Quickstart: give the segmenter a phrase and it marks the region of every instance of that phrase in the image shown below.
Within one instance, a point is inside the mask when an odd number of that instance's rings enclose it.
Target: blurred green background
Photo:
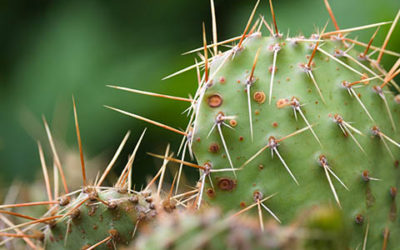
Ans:
[[[48,167],[52,160],[40,115],[45,115],[52,129],[63,165],[72,176],[80,172],[72,110],[72,94],[76,98],[85,155],[89,168],[94,170],[93,179],[98,169],[104,169],[127,130],[132,130],[132,135],[117,165],[116,171],[121,169],[141,132],[147,125],[148,129],[134,165],[134,183],[143,184],[145,175],[156,171],[161,162],[148,156],[144,152],[162,152],[170,142],[175,153],[179,145],[180,136],[174,134],[103,108],[104,103],[154,119],[177,128],[185,128],[187,117],[180,114],[187,106],[183,103],[142,96],[107,88],[106,83],[182,96],[193,93],[196,87],[196,78],[194,70],[163,82],[162,77],[193,63],[193,55],[179,56],[183,52],[201,46],[201,23],[205,21],[209,40],[211,40],[211,20],[209,0],[196,1],[192,0],[106,1],[77,0],[61,1],[39,0],[0,1],[0,4],[0,167],[0,187],[5,187],[15,179],[31,181],[42,176],[36,141],[40,140],[44,145]],[[318,27],[322,27],[329,18],[322,0],[274,0],[279,29],[286,34],[290,29],[290,34],[294,35],[300,32],[308,36]],[[341,28],[345,28],[393,19],[400,6],[399,0],[331,0],[331,5]],[[215,0],[220,41],[240,34],[256,1]],[[400,51],[400,24],[389,43],[388,49]],[[262,0],[258,12],[271,21],[267,0]],[[370,29],[353,35],[366,43],[374,31]],[[373,43],[380,46],[389,27],[384,26]],[[384,64],[389,68],[395,58],[385,55]],[[328,30],[334,29],[330,22]]]

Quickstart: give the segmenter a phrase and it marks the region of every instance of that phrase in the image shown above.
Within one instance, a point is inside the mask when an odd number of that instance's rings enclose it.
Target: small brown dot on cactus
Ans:
[[[64,206],[68,205],[70,201],[68,197],[64,196],[60,198],[59,203],[60,206]]]
[[[233,190],[236,186],[236,181],[229,178],[219,178],[218,180],[218,184],[217,184],[220,189],[225,191],[229,191]]]
[[[362,173],[362,179],[367,182],[370,180],[369,173],[369,171],[368,170],[364,170]]]
[[[312,89],[311,91],[310,87],[307,91],[308,93],[312,93]]]
[[[246,207],[246,203],[242,201],[241,203],[240,201],[240,206],[241,208],[245,208]]]
[[[264,169],[264,165],[263,164],[259,164],[258,167],[260,170]]]
[[[260,113],[260,111],[259,110],[255,110],[254,114],[255,112],[255,115],[259,115]]]
[[[212,108],[220,107],[222,104],[223,100],[221,96],[217,94],[216,94],[209,96],[207,101],[209,106]]]
[[[289,101],[286,99],[280,99],[276,102],[276,106],[279,108],[283,108],[283,107],[287,106]]]
[[[270,66],[268,70],[270,74],[271,72],[272,74],[272,69],[273,71],[272,67],[274,66]],[[274,69],[274,73],[276,73],[278,69],[276,66]]]
[[[214,198],[215,196],[215,192],[212,188],[208,188],[206,191],[207,196],[210,198]]]
[[[244,139],[243,135],[242,137],[241,135],[239,138],[239,141],[243,141]]]
[[[261,104],[265,102],[266,98],[266,96],[264,92],[262,91],[258,91],[254,93],[253,98],[257,103]]]
[[[119,234],[117,230],[115,229],[110,229],[108,232],[112,238],[112,239],[116,239],[117,238]]]
[[[290,81],[290,77],[287,77],[286,80],[288,83]]]
[[[335,69],[338,71],[341,69],[338,67]]]
[[[393,199],[396,197],[397,193],[397,188],[395,187],[390,187],[390,194]]]
[[[263,197],[263,194],[259,191],[257,190],[253,192],[253,199],[256,203],[259,199],[260,201]]]
[[[355,222],[360,225],[363,224],[364,220],[364,218],[362,214],[357,214],[355,218]]]
[[[108,208],[111,209],[116,209],[117,207],[117,203],[115,201],[112,201],[108,202]]]
[[[138,202],[138,197],[137,196],[133,196],[128,199],[128,200],[134,204],[137,204]]]
[[[197,137],[196,141],[199,142],[201,141],[201,138],[199,137]]]
[[[396,160],[394,163],[394,167],[397,168],[399,167],[399,160]]]
[[[96,230],[98,229],[98,227],[95,223],[95,225],[93,225],[93,229]]]
[[[220,148],[218,144],[219,143],[211,143],[209,147],[209,151],[213,153],[217,153],[218,152]]]
[[[229,122],[232,127],[238,126],[237,125],[237,121],[235,119],[231,119]]]
[[[317,101],[315,101],[316,106],[318,104],[320,103]]]
[[[226,81],[225,77],[220,77],[219,82],[222,84],[224,84]]]
[[[81,213],[79,208],[78,208],[76,209],[75,209],[69,214],[72,219],[78,219]]]
[[[240,84],[241,82],[241,80],[237,80],[237,83]]]
[[[94,201],[97,200],[98,196],[97,192],[95,191],[93,191],[89,193],[88,197],[90,201]]]

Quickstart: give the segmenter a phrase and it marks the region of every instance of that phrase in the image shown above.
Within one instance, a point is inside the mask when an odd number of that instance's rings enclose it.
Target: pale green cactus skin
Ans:
[[[316,42],[296,41],[275,37],[264,37],[259,33],[255,33],[245,40],[240,49],[236,47],[217,56],[211,63],[209,85],[200,97],[194,127],[193,150],[199,165],[210,164],[212,169],[243,168],[234,172],[230,171],[211,173],[212,185],[206,178],[207,200],[209,204],[220,206],[226,211],[237,210],[254,203],[253,195],[256,190],[266,195],[277,194],[265,203],[280,219],[283,224],[290,223],[301,210],[314,205],[328,204],[339,207],[326,175],[327,171],[338,196],[345,221],[350,229],[352,249],[362,244],[368,225],[367,249],[380,249],[384,240],[384,230],[388,229],[391,235],[400,235],[400,229],[397,217],[395,193],[399,178],[398,160],[400,152],[398,147],[381,136],[374,134],[372,128],[377,125],[382,133],[396,142],[400,142],[400,133],[393,127],[382,97],[374,91],[373,87],[384,82],[378,78],[370,80],[368,84],[357,84],[352,88],[357,94],[373,120],[369,116],[354,96],[342,85],[343,81],[353,82],[360,80],[363,74],[370,78],[380,74],[368,61],[359,59],[360,52],[353,48],[346,53],[354,59],[334,54],[335,50],[341,53],[347,50],[342,41],[326,38],[319,46],[311,65],[311,72],[323,96],[319,94],[315,85],[301,64],[307,64]],[[268,139],[273,136],[278,140],[303,128],[307,129],[278,143],[277,150],[293,174],[293,179],[276,153],[271,157],[270,147],[244,166],[246,161],[268,144]],[[395,125],[400,125],[400,105],[395,102],[395,97],[386,85],[383,92]],[[233,129],[221,125],[221,130],[232,162],[231,166],[220,134],[217,127],[207,136],[214,125],[219,112],[235,118],[225,120]],[[246,87],[258,49],[259,53],[254,73],[254,81],[250,88],[253,139],[251,135]],[[314,131],[314,136],[299,111],[295,112],[291,105],[281,107],[282,99],[287,99],[289,104],[293,96],[300,101],[300,109]],[[269,105],[269,95],[274,53],[273,48],[276,44],[281,48],[276,54],[276,71],[274,75],[271,101]],[[328,162],[328,166],[346,186],[347,191],[333,175],[321,165],[320,158],[323,154]],[[334,118],[336,114],[362,134],[347,126],[343,130],[351,135],[346,136]],[[392,249],[399,244],[398,237],[389,237],[387,248]],[[362,177],[365,170],[369,171],[369,177],[381,179],[367,181]],[[253,97],[257,92],[265,93],[265,102]],[[332,56],[325,55],[321,50]]]
[[[176,211],[171,214],[161,214],[152,222],[151,229],[141,234],[133,244],[128,249],[144,250],[169,249],[179,250],[190,249],[266,249],[274,250],[304,249],[344,249],[348,242],[345,234],[343,222],[341,219],[341,213],[337,208],[324,208],[313,209],[302,214],[302,219],[298,218],[297,223],[287,227],[283,227],[272,221],[267,222],[264,231],[259,230],[259,222],[256,218],[247,216],[241,217],[230,217],[230,215],[224,215],[214,208],[205,209],[199,212],[190,211]]]
[[[104,201],[109,202],[105,205],[97,200],[86,200],[77,210],[80,212],[72,213],[68,213],[76,206],[85,200],[90,194],[86,193],[82,193],[65,207],[60,207],[59,214],[69,214],[56,220],[45,230],[45,245],[46,249],[86,249],[105,239],[111,235],[111,239],[95,248],[98,249],[111,249],[115,246],[119,246],[128,245],[132,240],[136,225],[141,221],[142,222],[155,216],[154,204],[150,202],[151,197],[146,197],[141,194],[122,194],[115,190],[111,190],[101,191],[97,193],[98,197]],[[107,205],[113,203],[111,206]]]

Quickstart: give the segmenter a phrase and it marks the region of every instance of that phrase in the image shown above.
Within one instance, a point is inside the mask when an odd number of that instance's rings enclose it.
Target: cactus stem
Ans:
[[[381,60],[383,56],[383,51],[386,47],[397,23],[399,21],[400,15],[400,10],[399,10],[390,28],[382,45],[380,52],[376,61],[376,64],[379,65]]]
[[[65,193],[69,193],[68,187],[66,181],[63,169],[62,168],[61,163],[59,159],[51,133],[47,122],[44,116],[42,117],[45,127],[45,128],[48,138],[53,154],[54,161],[59,173],[60,173],[64,189]]]

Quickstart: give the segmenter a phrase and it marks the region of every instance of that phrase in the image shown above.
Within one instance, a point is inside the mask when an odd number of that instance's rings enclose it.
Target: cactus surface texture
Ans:
[[[208,45],[203,24],[203,47],[192,51],[204,53],[195,64],[170,76],[197,68],[198,88],[191,98],[178,97],[117,86],[108,87],[136,93],[187,102],[189,122],[185,131],[180,130],[135,114],[112,107],[107,108],[183,135],[182,143],[175,159],[168,146],[164,155],[148,154],[163,160],[163,165],[147,186],[137,191],[133,190],[131,180],[133,160],[144,132],[114,187],[101,186],[127,139],[126,135],[110,165],[92,186],[87,183],[75,102],[74,107],[75,122],[82,164],[83,188],[69,192],[47,123],[45,125],[54,158],[55,171],[63,182],[64,194],[52,193],[40,143],[39,148],[49,201],[36,203],[49,206],[49,210],[39,219],[6,210],[35,204],[2,205],[0,213],[21,217],[31,221],[0,229],[0,236],[7,237],[1,244],[20,237],[32,248],[43,247],[47,249],[111,249],[115,248],[140,249],[354,249],[400,249],[400,230],[397,193],[400,177],[400,95],[396,95],[400,89],[394,80],[400,73],[400,54],[386,49],[392,33],[400,19],[400,10],[392,22],[384,22],[347,29],[339,29],[328,1],[324,1],[336,30],[327,31],[325,27],[310,36],[287,36],[280,33],[271,1],[272,26],[262,17],[254,19],[258,1],[242,34],[235,38],[222,42],[217,42],[215,14],[213,17],[213,43]],[[390,30],[382,46],[372,46],[376,31],[367,44],[351,39],[353,31],[369,32],[383,25],[390,25]],[[195,168],[200,176],[193,188],[189,188],[182,182],[185,167]],[[179,163],[179,168],[168,190],[164,190],[167,168],[169,163]],[[381,64],[382,57],[391,55],[398,61],[386,71]],[[232,42],[236,43],[227,49],[223,45]]]

